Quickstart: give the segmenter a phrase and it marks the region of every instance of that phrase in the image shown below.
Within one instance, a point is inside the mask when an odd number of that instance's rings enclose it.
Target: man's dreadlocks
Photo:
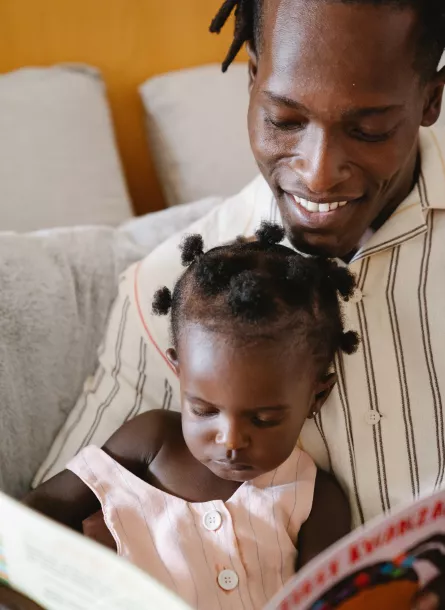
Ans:
[[[307,0],[308,2],[333,1],[342,2],[350,4],[364,4],[382,6],[391,6],[395,8],[412,8],[418,12],[421,22],[421,30],[419,40],[419,51],[416,58],[415,67],[425,77],[430,78],[436,71],[445,47],[445,0]],[[251,43],[256,52],[260,52],[261,20],[261,13],[263,0],[225,0],[212,22],[210,26],[210,32],[219,33],[226,23],[233,11],[235,15],[235,28],[233,40],[228,53],[222,64],[222,69],[224,73],[234,60],[245,43]]]
[[[255,44],[258,39],[259,31],[259,4],[260,0],[225,0],[210,26],[210,33],[219,33],[234,10],[235,16],[235,27],[233,40],[227,55],[222,65],[222,71],[225,72],[236,57],[241,49],[244,43],[250,42]]]

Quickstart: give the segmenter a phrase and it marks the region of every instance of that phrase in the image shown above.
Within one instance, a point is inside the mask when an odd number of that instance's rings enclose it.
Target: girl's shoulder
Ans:
[[[138,476],[144,479],[147,469],[165,445],[168,445],[182,437],[181,418],[180,413],[163,410],[150,410],[125,423],[103,446],[104,451],[123,466]]]

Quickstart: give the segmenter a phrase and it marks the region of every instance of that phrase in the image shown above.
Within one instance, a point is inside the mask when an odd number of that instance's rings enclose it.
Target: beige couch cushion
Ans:
[[[222,74],[220,65],[210,65],[171,73],[153,78],[141,86],[140,90],[146,113],[148,134],[152,152],[168,204],[175,205],[210,196],[227,196],[234,195],[253,179],[258,172],[250,147],[247,128],[248,90],[247,64],[233,64],[226,74]]]
[[[26,231],[49,227],[88,224],[116,225],[131,216],[131,208],[116,147],[103,81],[96,70],[83,66],[62,66],[49,68],[28,68],[0,76],[0,230]]]

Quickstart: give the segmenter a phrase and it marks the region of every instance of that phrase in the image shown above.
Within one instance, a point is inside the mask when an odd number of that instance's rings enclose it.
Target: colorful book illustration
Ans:
[[[419,500],[387,517],[378,519],[353,533],[326,551],[296,574],[270,602],[264,610],[394,610],[409,610],[413,596],[433,578],[445,572],[445,491]],[[146,574],[101,546],[53,522],[0,493],[0,580],[22,592],[48,610],[163,610],[191,610],[185,603]]]

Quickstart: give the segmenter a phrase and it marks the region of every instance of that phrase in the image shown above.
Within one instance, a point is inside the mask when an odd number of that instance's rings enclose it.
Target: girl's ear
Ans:
[[[169,362],[174,368],[177,375],[179,375],[179,362],[176,350],[173,348],[169,348],[166,352],[166,357]]]
[[[246,46],[248,57],[249,58],[248,63],[248,67],[249,83],[248,88],[250,93],[257,75],[257,63],[258,63],[256,51],[254,49],[251,42],[249,41]]]
[[[317,385],[316,390],[313,401],[308,418],[313,419],[320,411],[322,407],[330,395],[337,382],[337,373],[330,373],[325,376]]]

